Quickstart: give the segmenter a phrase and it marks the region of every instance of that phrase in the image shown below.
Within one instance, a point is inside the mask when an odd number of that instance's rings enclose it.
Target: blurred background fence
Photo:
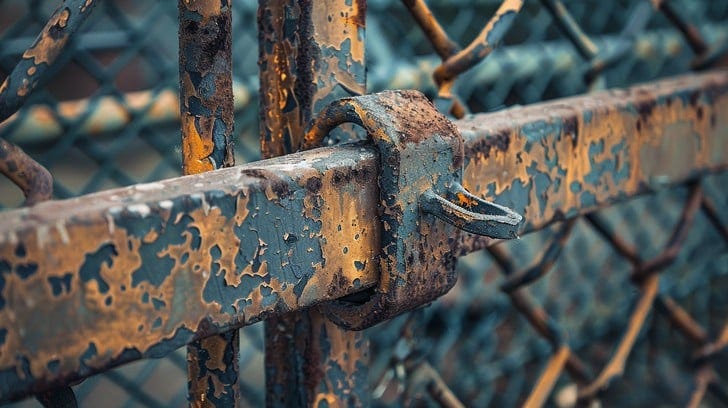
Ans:
[[[102,0],[62,57],[54,75],[11,119],[0,125],[0,136],[22,147],[55,175],[55,198],[65,198],[100,190],[181,175],[178,115],[177,8],[173,1]],[[520,270],[540,259],[552,237],[564,227],[558,226],[459,260],[460,281],[451,293],[425,309],[368,330],[372,339],[371,384],[374,405],[430,405],[426,390],[416,381],[417,368],[433,367],[445,383],[467,406],[512,406],[523,402],[552,353],[551,344],[537,335],[500,289],[503,269]],[[547,311],[575,352],[598,372],[620,339],[640,292],[630,284],[631,264],[595,225],[616,231],[646,259],[660,253],[680,217],[689,187],[661,192],[604,210],[596,220],[577,219],[550,274],[527,288],[530,300]],[[576,47],[561,34],[543,2],[527,1],[500,47],[484,61],[459,77],[456,93],[472,112],[484,112],[587,92],[590,85],[584,79],[589,66]],[[695,55],[683,36],[662,13],[650,14],[645,26],[631,31],[647,1],[564,1],[569,12],[603,53],[625,51],[618,61],[607,68],[596,87],[620,87],[689,71]],[[642,328],[622,379],[615,380],[601,400],[606,406],[672,405],[689,399],[697,377],[692,345],[667,321],[652,314]],[[728,321],[728,241],[706,211],[699,213],[675,262],[662,273],[659,295],[679,303],[714,338]],[[431,74],[441,61],[401,2],[369,0],[367,20],[368,90],[418,88],[433,98],[438,93]],[[181,406],[186,399],[186,364],[183,350],[164,359],[142,361],[89,379],[74,387],[81,406]],[[235,100],[238,163],[259,159],[257,116],[258,96],[256,3],[239,0],[233,1]],[[0,80],[9,73],[58,5],[56,0],[0,0]],[[494,0],[434,0],[428,4],[452,39],[463,45],[475,37],[502,2]],[[240,364],[243,395],[250,407],[264,403],[263,327],[255,325],[242,330]],[[671,1],[683,18],[696,24],[708,44],[718,47],[728,45],[728,1]],[[719,174],[703,180],[704,194],[712,200],[721,220],[728,220],[728,177]],[[548,403],[567,407],[577,398],[575,389],[564,375]],[[10,182],[0,178],[0,206],[19,206],[24,197]],[[718,406],[723,389],[716,385],[703,404]],[[716,374],[728,372],[725,356],[717,355]]]

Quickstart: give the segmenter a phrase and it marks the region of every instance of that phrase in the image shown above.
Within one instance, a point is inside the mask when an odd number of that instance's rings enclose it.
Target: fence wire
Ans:
[[[728,343],[728,223],[728,177],[719,174],[684,187],[633,200],[461,259],[459,285],[433,305],[369,330],[372,343],[371,380],[373,403],[380,406],[506,406],[543,401],[556,407],[599,402],[610,407],[664,404],[720,405],[728,403],[726,355],[720,353]],[[655,79],[705,67],[728,45],[728,2],[694,1],[523,1],[469,0],[423,2],[370,0],[367,18],[368,83],[370,90],[418,88],[437,101],[437,106],[456,117]],[[175,2],[101,1],[63,55],[50,81],[34,93],[18,113],[0,126],[0,137],[20,146],[54,174],[54,197],[65,198],[104,189],[179,175],[181,167],[177,118],[177,11]],[[182,350],[164,359],[143,361],[90,378],[73,388],[82,406],[180,406],[186,399],[186,364]],[[234,61],[238,163],[258,159],[256,3],[234,0]],[[57,0],[7,1],[0,16],[0,79],[9,73],[57,6]],[[260,407],[264,399],[262,326],[255,325],[242,330],[240,364],[244,403]],[[0,180],[0,205],[18,207],[24,198],[9,181]]]

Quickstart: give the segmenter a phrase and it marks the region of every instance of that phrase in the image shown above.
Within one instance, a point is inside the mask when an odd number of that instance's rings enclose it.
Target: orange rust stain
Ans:
[[[202,16],[202,20],[201,25],[205,25],[212,18],[219,16],[221,13],[221,0],[184,0],[183,2],[186,8],[191,11],[198,13]]]
[[[457,196],[457,197],[459,205],[463,206],[470,207],[478,205],[478,202],[475,200],[470,198],[464,194],[458,191]]]
[[[200,377],[200,369],[201,365],[199,361],[199,356],[197,348],[188,348],[188,378],[190,379],[189,392],[189,396],[198,396],[190,401],[190,406],[195,408],[202,407],[214,407],[212,401],[207,400],[206,395],[210,386],[209,384],[211,380],[215,397],[219,398],[225,390],[225,386],[220,381],[217,375],[208,372],[205,376]],[[200,341],[205,345],[205,350],[209,350],[212,354],[220,352],[219,350],[210,348],[218,345],[212,344],[209,337]],[[210,338],[221,338],[218,336],[213,336]]]
[[[317,407],[319,403],[325,401],[331,406],[337,407],[344,406],[358,406],[350,400],[343,400],[330,390],[353,389],[356,381],[366,380],[366,378],[356,378],[357,368],[357,362],[366,364],[369,360],[368,351],[368,340],[362,331],[349,331],[335,325],[323,312],[317,311],[310,313],[312,327],[320,328],[318,334],[323,331],[330,346],[327,356],[327,365],[322,366],[323,371],[333,366],[338,366],[336,369],[351,374],[341,379],[349,384],[334,382],[332,376],[324,376],[325,385],[324,389],[330,392],[317,392],[312,406]]]
[[[29,84],[30,86],[30,84],[27,78],[23,78],[22,80],[22,84],[19,88],[17,92],[17,95],[23,97],[27,95],[30,91]]]
[[[15,366],[15,354],[34,355],[29,367],[31,375],[38,378],[47,370],[46,363],[57,357],[57,344],[64,344],[64,351],[70,354],[81,355],[92,342],[96,345],[99,356],[110,352],[116,356],[123,351],[125,341],[130,336],[138,338],[140,345],[157,343],[158,337],[148,331],[156,314],[152,306],[138,301],[139,297],[123,296],[118,292],[121,284],[131,292],[142,294],[131,286],[130,271],[137,269],[141,262],[137,251],[141,242],[118,228],[110,235],[107,225],[86,226],[84,230],[91,235],[108,237],[100,242],[113,244],[119,256],[112,265],[102,264],[99,274],[110,286],[109,292],[103,295],[94,279],[84,283],[78,280],[71,281],[71,292],[52,303],[36,303],[34,299],[53,298],[47,279],[52,276],[62,277],[68,271],[79,270],[85,261],[85,256],[98,250],[96,240],[84,239],[85,233],[79,233],[79,228],[70,225],[61,229],[42,229],[26,232],[25,241],[27,254],[25,258],[38,263],[38,272],[26,280],[16,279],[15,275],[8,276],[4,295],[12,307],[6,307],[0,314],[3,327],[14,327],[16,316],[48,315],[50,322],[65,322],[65,324],[43,324],[44,336],[34,332],[9,332],[5,343],[0,349],[0,367],[6,368]],[[82,332],[65,330],[67,325],[82,327],[79,318],[95,314],[108,315],[108,318],[96,320],[97,325]],[[77,370],[77,361],[61,359],[59,369],[64,372]],[[136,325],[128,324],[128,320],[135,320],[146,329],[136,333]],[[21,262],[13,253],[5,253],[3,258]],[[112,299],[113,308],[106,307],[107,296]],[[70,240],[68,245],[63,243],[64,235]],[[93,360],[88,364],[93,367]]]
[[[667,180],[686,176],[696,167],[715,166],[728,152],[728,141],[714,134],[722,129],[710,120],[727,122],[719,113],[728,110],[728,97],[720,96],[710,105],[698,101],[695,106],[677,97],[670,103],[661,103],[640,114],[630,110],[658,97],[658,93],[641,89],[629,95],[624,91],[614,91],[602,101],[599,108],[587,104],[577,107],[564,103],[518,108],[491,116],[488,128],[506,136],[510,143],[506,151],[491,147],[488,158],[481,152],[471,158],[464,171],[464,184],[469,190],[484,195],[492,186],[495,197],[512,187],[517,181],[528,187],[535,181],[529,173],[535,171],[546,176],[551,184],[531,189],[524,217],[535,226],[554,218],[556,209],[582,208],[581,193],[592,193],[597,200],[621,192],[633,195],[643,183],[662,178]],[[562,117],[573,117],[576,125],[573,133],[552,134],[547,140],[529,140],[523,125],[530,122],[553,130],[549,125],[560,122]],[[600,173],[598,166],[609,162],[627,178],[615,180],[611,172]],[[460,129],[469,129],[472,125],[467,120],[459,122]],[[581,114],[586,110],[591,110],[591,120],[586,122]],[[550,204],[542,210],[539,203],[547,198]],[[597,182],[587,183],[589,174],[593,178],[596,173]],[[580,192],[571,191],[572,182],[579,186]],[[561,181],[558,187],[553,183],[557,178]]]
[[[86,0],[85,4],[80,9],[82,13],[86,11],[92,4],[94,0]]]
[[[54,61],[60,52],[64,47],[68,40],[67,33],[56,39],[52,38],[49,33],[52,26],[57,26],[63,28],[65,27],[70,16],[70,11],[66,8],[59,13],[54,14],[45,27],[41,35],[33,46],[25,51],[23,55],[23,59],[33,59],[36,66],[42,63],[50,64]]]
[[[269,108],[265,112],[266,118],[265,125],[270,133],[270,140],[262,139],[261,144],[262,153],[264,157],[279,156],[285,154],[283,141],[284,135],[288,135],[293,150],[297,150],[300,145],[304,129],[303,116],[300,109],[291,109],[287,111],[283,109],[291,98],[295,104],[299,105],[294,92],[296,80],[296,76],[291,73],[292,69],[291,63],[296,54],[294,45],[287,41],[278,41],[273,44],[272,52],[264,56],[268,70],[261,71],[261,81],[266,84],[265,90],[261,96]],[[271,8],[271,12],[276,12],[276,8]]]
[[[186,113],[182,115],[182,128],[185,133],[182,144],[183,166],[183,174],[195,174],[204,172],[214,170],[214,165],[208,158],[214,149],[211,136],[211,129],[203,129],[205,136],[201,135],[197,128],[196,121],[196,117]]]
[[[313,2],[312,15],[314,30],[314,39],[321,47],[331,47],[337,50],[341,49],[342,45],[345,41],[349,40],[351,46],[350,59],[364,65],[365,59],[365,55],[364,42],[357,39],[359,34],[358,29],[364,26],[363,22],[366,17],[360,14],[363,9],[357,5],[365,0],[353,0],[351,5],[347,5],[347,0],[323,0]]]
[[[379,196],[362,196],[364,189],[342,190],[334,186],[334,172],[328,172],[321,179],[321,190],[316,194],[309,194],[304,200],[304,209],[307,217],[316,219],[315,209],[320,210],[321,231],[317,233],[320,237],[322,253],[325,265],[320,263],[314,264],[315,272],[308,282],[301,295],[301,301],[305,304],[310,304],[325,291],[326,282],[337,282],[341,287],[352,286],[355,279],[359,279],[361,284],[375,283],[367,281],[378,274],[377,256],[380,238],[377,222],[378,217],[375,206],[358,206],[354,203],[366,203],[379,201]],[[300,183],[304,186],[309,177],[319,175],[304,175]],[[349,246],[344,250],[343,242],[357,244]],[[371,193],[376,190],[368,189]],[[358,264],[361,270],[357,269]]]
[[[50,321],[61,321],[65,324],[22,324],[24,331],[10,331],[0,349],[0,370],[17,366],[16,355],[32,355],[29,370],[34,377],[42,378],[47,371],[47,362],[58,358],[60,372],[76,372],[80,361],[65,356],[82,355],[92,342],[98,354],[85,363],[91,367],[99,367],[102,359],[120,355],[126,348],[135,348],[143,352],[163,338],[171,338],[180,326],[196,332],[200,321],[206,316],[216,323],[221,320],[219,304],[204,302],[202,293],[213,261],[210,254],[211,247],[230,240],[230,245],[221,245],[222,256],[218,261],[226,274],[234,272],[234,255],[236,251],[233,226],[241,224],[247,214],[243,211],[228,221],[217,208],[201,208],[186,214],[194,220],[192,225],[202,231],[201,249],[191,250],[192,234],[182,233],[185,240],[181,245],[170,246],[156,254],[159,258],[169,255],[175,262],[170,273],[158,287],[142,280],[133,286],[131,272],[137,270],[142,263],[139,250],[144,241],[155,239],[154,233],[140,239],[130,235],[124,228],[100,221],[93,225],[58,224],[57,228],[42,228],[24,231],[17,238],[26,245],[26,256],[19,260],[12,245],[3,246],[1,257],[15,263],[34,262],[38,263],[38,272],[24,280],[15,275],[8,275],[3,293],[9,304],[0,313],[0,323],[4,327],[15,327],[21,324],[15,320],[29,316],[47,316]],[[109,288],[101,288],[96,280],[81,281],[74,277],[69,292],[53,297],[47,278],[61,277],[69,271],[80,270],[89,255],[108,245],[116,252],[110,263],[102,262],[98,273]],[[161,300],[167,304],[158,311],[150,302],[139,301],[144,297]],[[295,305],[293,287],[289,285],[285,298],[289,305]],[[239,205],[247,206],[247,199],[239,197]],[[57,344],[64,344],[64,353],[58,353]],[[168,219],[170,214],[162,209],[162,219]],[[55,299],[41,304],[34,299]],[[68,330],[69,326],[83,330]],[[182,263],[185,252],[188,259]]]
[[[225,391],[226,386],[225,386],[217,375],[209,375],[208,373],[207,377],[211,379],[213,383],[214,393],[215,398],[220,398]]]
[[[522,8],[524,0],[507,0],[502,2],[500,6],[494,15],[484,27],[476,38],[465,48],[456,54],[451,56],[440,65],[436,70],[434,74],[435,79],[438,84],[440,95],[449,97],[456,77],[462,70],[462,68],[456,68],[460,62],[475,59],[475,61],[479,61],[486,57],[493,50],[496,45],[489,43],[488,38],[496,25],[505,14],[513,12],[518,13]],[[466,64],[463,68],[467,69],[473,64]]]
[[[204,282],[211,278],[217,278],[210,275],[210,269],[214,262],[221,266],[217,275],[224,275],[226,281],[232,280],[235,273],[235,265],[234,261],[240,241],[234,234],[234,226],[238,223],[235,218],[229,219],[223,216],[220,209],[215,206],[206,211],[201,208],[190,214],[194,221],[190,224],[190,228],[197,228],[201,233],[199,250],[191,251],[193,236],[187,232],[183,233],[185,240],[182,244],[170,246],[160,252],[159,257],[168,256],[175,261],[172,276],[180,273],[189,274],[197,281],[201,281],[200,286],[179,286],[179,290],[189,292],[187,293],[172,293],[182,299],[188,298],[191,306],[197,303],[204,303],[202,296],[202,291],[205,286]],[[220,258],[216,260],[211,256],[212,249],[216,245],[220,250]],[[167,324],[170,328],[182,323],[171,316]],[[222,306],[215,303],[215,311],[219,312]],[[237,203],[246,205],[248,200],[239,201]],[[191,287],[198,288],[189,294]]]
[[[205,365],[210,370],[219,370],[224,372],[226,370],[226,366],[224,356],[227,343],[223,337],[219,336],[212,336],[201,340],[204,349],[210,353],[210,356],[207,360]]]

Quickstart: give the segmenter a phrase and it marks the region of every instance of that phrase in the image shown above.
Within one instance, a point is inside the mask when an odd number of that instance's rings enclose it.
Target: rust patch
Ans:
[[[60,12],[56,12],[49,21],[46,27],[33,46],[24,52],[23,59],[32,59],[34,65],[46,64],[50,65],[57,57],[64,47],[68,39],[68,35],[63,30],[67,25],[71,13],[69,8],[63,8]]]

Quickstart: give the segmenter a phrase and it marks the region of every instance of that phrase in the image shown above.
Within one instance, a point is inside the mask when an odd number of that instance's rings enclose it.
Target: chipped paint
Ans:
[[[338,100],[321,112],[304,138],[306,145],[317,145],[331,130],[344,123],[354,123],[364,128],[375,143],[380,153],[379,196],[379,215],[382,223],[381,240],[381,252],[379,256],[380,284],[365,303],[348,304],[343,301],[331,306],[329,314],[336,323],[349,330],[361,330],[431,301],[447,292],[455,282],[455,262],[449,248],[458,229],[503,238],[515,238],[515,229],[522,218],[505,208],[488,203],[468,193],[461,185],[463,157],[463,140],[457,128],[445,116],[438,112],[429,100],[418,91],[387,91],[375,94]],[[472,200],[468,203],[478,205],[467,210],[455,203],[458,194]],[[446,221],[447,225],[437,222],[434,216]]]
[[[228,0],[179,0],[180,14],[180,102],[181,106],[183,170],[184,174],[193,174],[233,165],[233,137],[232,139],[234,113],[232,71],[232,11]]]
[[[178,4],[180,17],[179,41],[180,103],[183,174],[196,174],[234,165],[233,142],[234,110],[232,71],[232,12],[229,0],[180,0]],[[193,407],[238,406],[240,401],[238,357],[239,353],[239,331],[234,328],[226,332],[212,334],[189,344],[187,349],[188,371],[188,400]],[[238,217],[229,218],[225,221],[220,219],[220,208],[212,207],[204,193],[194,193],[188,198],[199,203],[204,217],[195,227],[197,231],[213,231],[212,237],[220,244],[206,247],[207,237],[191,235],[188,243],[192,249],[201,244],[211,257],[212,267],[200,271],[203,280],[222,277],[222,286],[239,287],[242,278],[234,276],[235,257],[240,241],[231,235],[228,240],[216,233],[226,227],[231,228],[230,222],[241,221]],[[183,265],[190,256],[185,251],[168,248],[159,252],[159,256],[166,256]],[[137,189],[141,191],[159,190],[160,184],[154,183]],[[160,208],[172,211],[175,205],[160,201]],[[207,284],[203,291],[203,300],[209,299]],[[157,240],[157,231],[153,231],[150,241]],[[236,205],[245,205],[239,196]]]
[[[259,41],[259,59],[261,90],[260,127],[262,152],[264,157],[273,157],[300,150],[303,142],[302,137],[309,123],[316,113],[330,102],[339,98],[362,94],[366,92],[365,81],[366,76],[364,52],[365,18],[366,4],[364,0],[336,0],[293,2],[286,0],[264,1],[258,9]],[[340,135],[338,140],[348,140],[344,135]]]
[[[624,90],[611,90],[587,96],[514,108],[485,116],[479,115],[457,122],[465,137],[467,162],[464,174],[464,186],[488,200],[509,197],[502,203],[525,216],[528,230],[543,228],[551,222],[575,215],[617,200],[695,176],[702,169],[719,170],[725,168],[728,148],[724,110],[728,104],[726,74],[720,70],[704,75],[682,76]],[[482,247],[488,244],[487,240],[463,235],[463,248]]]
[[[0,400],[6,401],[72,381],[128,361],[163,355],[198,338],[346,296],[380,284],[376,260],[361,257],[381,250],[372,233],[367,240],[355,237],[359,230],[376,231],[381,227],[379,217],[360,217],[356,227],[338,233],[335,244],[322,231],[326,218],[377,212],[379,189],[360,175],[379,175],[379,151],[365,144],[349,144],[161,182],[164,188],[141,194],[132,187],[0,213],[0,278],[4,282],[0,295],[0,329],[8,330],[0,349]],[[662,175],[668,184],[681,183],[705,173],[728,169],[728,72],[714,71],[679,77],[632,88],[599,93],[472,117],[455,123],[465,140],[464,185],[482,198],[502,203],[525,215],[524,233],[650,190],[653,177]],[[433,246],[432,257],[459,255],[488,245],[493,241],[462,234],[455,241]],[[662,155],[665,168],[639,164],[640,154]],[[128,208],[142,203],[151,209],[144,219]],[[321,273],[331,280],[310,286],[314,275]],[[201,200],[190,197],[201,193],[210,207],[206,216]],[[69,241],[65,244],[57,227],[62,222]],[[432,221],[433,234],[446,223]],[[367,260],[364,270],[350,266]],[[316,210],[315,200],[320,200],[321,216]],[[661,140],[670,140],[673,146],[665,147]],[[506,171],[513,179],[498,178]],[[580,188],[566,188],[577,182]]]
[[[60,6],[55,11],[31,47],[26,50],[18,63],[0,86],[0,123],[16,112],[40,82],[45,79],[49,70],[54,64],[71,37],[84,22],[97,2],[93,0],[64,0]]]
[[[334,99],[365,93],[366,77],[364,53],[366,2],[362,0],[284,1],[260,2],[259,13],[259,63],[262,94],[260,111],[261,151],[265,158],[301,150],[303,132],[320,109]],[[367,405],[369,392],[366,388],[368,343],[362,333],[349,332],[335,325],[318,310],[298,312],[266,320],[266,374],[267,404],[271,407],[301,406],[305,405],[360,406]],[[347,201],[360,199],[376,201],[376,192],[365,187],[376,183],[376,172],[368,171],[349,174],[337,172],[309,173],[294,161],[287,161],[288,169],[296,168],[309,177],[306,181],[307,191],[304,201],[304,210],[309,218],[321,220],[322,235],[326,237],[319,250],[309,245],[305,250],[307,254],[320,257],[309,285],[299,294],[304,301],[315,298],[332,284],[360,288],[360,273],[375,273],[379,230],[370,226],[367,219],[376,219],[376,208],[361,212],[346,205]],[[326,264],[343,255],[352,258],[352,263],[344,267],[337,282]],[[350,129],[336,133],[328,142],[351,141],[355,132]],[[284,242],[298,242],[297,233],[286,232],[283,236]],[[321,189],[323,184],[339,185],[340,191]],[[357,362],[357,367],[341,363],[343,359]],[[346,181],[353,179],[355,188],[346,188]],[[342,249],[341,242],[351,242]]]

